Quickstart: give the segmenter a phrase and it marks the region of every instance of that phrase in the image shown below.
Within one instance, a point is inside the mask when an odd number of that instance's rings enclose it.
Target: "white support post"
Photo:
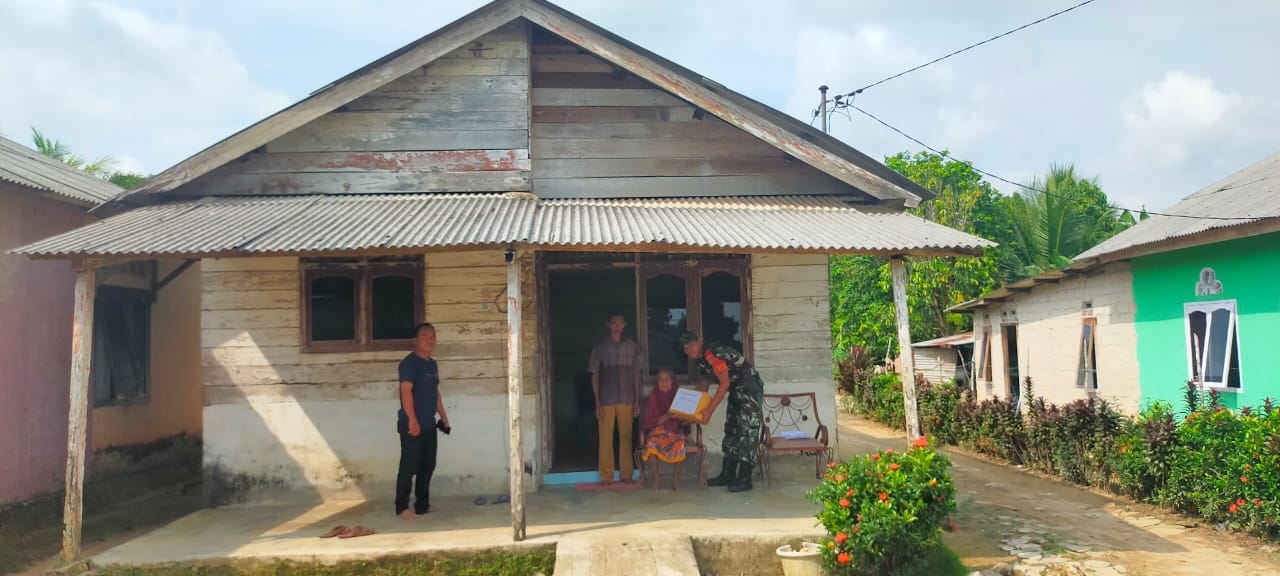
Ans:
[[[895,309],[895,316],[898,334],[900,366],[900,376],[902,381],[908,440],[921,436],[917,405],[913,351],[910,333],[908,304],[907,299],[907,276],[903,258],[898,256],[890,259]]]
[[[513,540],[518,542],[525,540],[526,530],[524,482],[524,464],[521,420],[522,374],[521,334],[522,326],[520,262],[515,256],[515,252],[509,249],[506,254],[507,266],[507,309],[508,327],[507,356],[509,443],[509,481],[513,534]]]
[[[89,262],[76,263],[76,281],[74,289],[74,312],[71,343],[72,362],[70,380],[66,470],[64,504],[64,522],[62,556],[67,561],[76,560],[81,550],[83,487],[86,453],[88,401],[90,397],[90,374],[93,344],[94,320],[94,304],[96,288],[96,276],[94,266]]]

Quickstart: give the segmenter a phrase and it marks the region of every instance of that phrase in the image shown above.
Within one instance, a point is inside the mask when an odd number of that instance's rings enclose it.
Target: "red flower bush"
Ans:
[[[823,539],[823,558],[829,575],[838,576],[891,573],[929,556],[929,551],[939,545],[943,526],[951,525],[949,514],[955,509],[955,490],[949,471],[951,464],[948,459],[917,439],[906,453],[880,452],[839,464],[832,470],[833,476],[823,481],[807,495],[821,507],[816,516],[829,535]]]

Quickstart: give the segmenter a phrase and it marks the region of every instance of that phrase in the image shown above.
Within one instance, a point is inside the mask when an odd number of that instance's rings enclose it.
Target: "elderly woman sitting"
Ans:
[[[644,414],[643,427],[647,437],[642,459],[650,462],[655,491],[660,489],[659,461],[674,464],[673,479],[673,488],[678,491],[681,466],[686,456],[686,437],[689,425],[670,415],[669,410],[679,388],[675,383],[674,373],[669,369],[659,370],[657,383],[648,397]]]

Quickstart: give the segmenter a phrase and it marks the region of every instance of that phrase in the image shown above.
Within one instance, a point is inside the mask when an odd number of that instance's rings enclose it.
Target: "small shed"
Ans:
[[[915,370],[918,375],[933,383],[954,380],[958,383],[963,382],[967,383],[970,379],[973,345],[973,331],[941,337],[912,345]]]

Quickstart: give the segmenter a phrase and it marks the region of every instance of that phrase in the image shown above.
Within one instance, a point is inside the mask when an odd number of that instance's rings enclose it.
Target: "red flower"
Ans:
[[[1262,503],[1260,499],[1256,499],[1256,497],[1253,502],[1255,506],[1261,506]]]
[[[1247,483],[1249,478],[1241,476],[1240,481],[1243,483]]]
[[[831,478],[831,474],[829,473],[824,473],[824,478],[830,479]]]
[[[894,454],[894,450],[890,449],[888,449],[884,452],[888,455],[890,455]]]
[[[883,502],[887,502],[888,498],[888,494],[885,492],[880,492],[878,498]]]
[[[938,485],[938,481],[935,479],[931,479],[929,482],[929,486],[933,487]]]
[[[851,530],[855,533],[859,533],[861,529],[860,530],[860,526],[854,526]]]
[[[833,461],[828,463],[828,469],[833,469],[837,466],[835,462],[834,463]]]
[[[891,463],[888,468],[891,471],[895,471],[899,469],[901,467],[896,463]]]
[[[1127,451],[1127,446],[1120,446],[1119,451],[1122,453],[1126,453]]]
[[[922,436],[917,438],[912,442],[912,446],[916,448],[923,448],[927,447],[929,443],[926,437]]]
[[[837,483],[842,482],[846,479],[845,475],[841,474],[837,474],[834,478],[834,479]]]
[[[850,489],[846,492],[846,496],[852,496],[855,494],[855,490],[854,489]]]
[[[1236,504],[1232,503],[1229,507],[1229,511],[1232,513],[1236,513],[1238,508]]]
[[[841,499],[838,504],[842,507],[847,508],[850,506],[851,502],[847,499]]]
[[[856,517],[858,522],[861,522],[862,520],[863,519],[861,514],[857,514]]]
[[[835,543],[842,543],[846,541],[849,536],[843,532],[838,532],[835,537]]]
[[[879,460],[881,456],[880,455],[879,453],[874,453],[871,455],[871,459],[874,460]]]
[[[1242,506],[1246,505],[1246,501],[1243,499],[1239,499],[1235,502],[1238,506]]]
[[[835,545],[833,542],[827,542],[827,548],[829,549],[833,549]]]
[[[837,557],[837,561],[842,564],[849,563],[851,560],[850,554],[842,552]]]

